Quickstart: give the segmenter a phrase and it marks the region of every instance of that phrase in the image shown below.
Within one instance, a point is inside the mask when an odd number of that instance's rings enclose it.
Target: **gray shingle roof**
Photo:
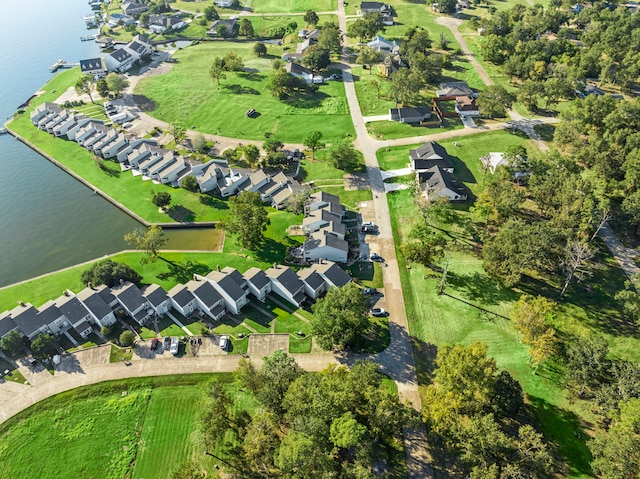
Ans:
[[[38,312],[31,304],[28,303],[24,306],[19,306],[11,310],[11,316],[14,322],[23,334],[29,336],[41,327],[43,324],[37,320]]]
[[[86,288],[76,295],[84,304],[86,308],[92,312],[94,316],[100,320],[109,315],[112,311],[103,297],[97,291],[90,288]]]
[[[329,282],[338,287],[341,287],[347,284],[351,281],[351,277],[336,263],[329,261],[324,261],[321,263],[312,265],[311,268],[319,273],[326,278]]]
[[[137,310],[146,303],[146,301],[138,287],[134,284],[130,282],[115,287],[111,289],[112,292],[116,297],[128,310],[132,312]]]
[[[233,300],[237,300],[244,296],[244,292],[236,282],[233,278],[222,272],[219,272],[214,270],[205,276],[216,283],[217,283],[219,287],[227,293]]]
[[[324,278],[317,273],[314,269],[310,268],[306,268],[299,271],[298,275],[301,279],[304,282],[308,285],[314,290],[318,290],[325,282]]]
[[[168,299],[167,294],[163,288],[156,284],[152,284],[143,288],[142,293],[149,303],[156,307],[161,304]]]
[[[4,336],[17,327],[17,326],[11,317],[10,313],[6,310],[4,313],[0,313],[0,338]]]
[[[300,279],[292,269],[287,266],[278,266],[275,268],[270,268],[265,272],[267,276],[276,280],[288,291],[292,294],[295,294],[298,290],[304,286]]]
[[[253,284],[256,288],[260,290],[266,286],[270,282],[269,278],[264,271],[256,267],[252,267],[246,271],[243,275],[245,279]]]
[[[168,293],[168,296],[172,298],[181,308],[185,306],[195,299],[195,298],[191,291],[184,286],[186,285],[178,284],[171,289]]]
[[[222,301],[222,297],[208,281],[195,281],[191,280],[185,286],[203,303],[210,309],[219,302]]]
[[[55,302],[58,308],[72,324],[76,324],[88,315],[89,315],[89,312],[76,296],[62,296]]]

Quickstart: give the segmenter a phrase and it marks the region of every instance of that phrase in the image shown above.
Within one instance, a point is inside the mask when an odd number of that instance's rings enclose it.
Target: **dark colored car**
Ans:
[[[158,347],[159,342],[158,339],[154,338],[153,338],[151,342],[150,350],[155,351]]]
[[[372,295],[377,294],[377,289],[375,288],[366,288],[363,290],[363,294],[368,295]]]
[[[375,253],[373,253],[370,257],[372,261],[381,262],[385,261],[384,260],[379,254]]]
[[[169,349],[171,341],[171,339],[169,336],[165,336],[163,342],[163,348],[165,349]]]

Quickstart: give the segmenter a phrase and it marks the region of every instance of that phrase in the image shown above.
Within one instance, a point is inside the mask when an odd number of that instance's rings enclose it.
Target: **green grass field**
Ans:
[[[253,42],[212,42],[180,50],[175,56],[179,61],[170,73],[142,80],[136,88],[136,93],[150,98],[155,104],[155,110],[150,114],[169,122],[181,122],[202,132],[237,138],[264,140],[266,132],[272,134],[284,141],[301,142],[309,130],[321,130],[326,140],[331,141],[354,133],[342,82],[331,82],[323,85],[317,93],[286,101],[276,100],[266,88],[271,70],[271,58],[256,58],[252,51]],[[228,72],[218,85],[214,85],[208,74],[208,66],[214,56],[222,56],[232,50],[242,57],[249,72]],[[261,114],[256,118],[247,118],[244,113],[252,107]]]
[[[263,13],[277,13],[300,12],[305,12],[310,9],[317,12],[332,11],[337,10],[337,0],[245,0],[245,5],[251,3],[250,7],[254,12]]]
[[[385,140],[418,136],[427,136],[431,134],[437,134],[445,131],[463,129],[464,126],[459,118],[446,118],[442,127],[438,126],[422,126],[385,120],[367,123],[367,130],[372,137],[381,140]]]

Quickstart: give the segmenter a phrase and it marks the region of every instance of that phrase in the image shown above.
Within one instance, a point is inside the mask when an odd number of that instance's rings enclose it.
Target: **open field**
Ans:
[[[255,12],[261,13],[298,12],[305,12],[308,10],[319,11],[332,11],[337,9],[337,0],[246,0],[245,4],[251,3],[250,8]],[[303,22],[298,22],[301,26]]]
[[[288,142],[302,142],[309,130],[321,130],[326,140],[331,141],[354,133],[342,82],[330,82],[320,87],[318,92],[285,101],[276,100],[266,88],[270,75],[272,57],[256,58],[252,51],[253,42],[212,42],[180,50],[174,57],[179,61],[170,73],[142,80],[136,88],[136,93],[147,97],[155,103],[155,110],[151,114],[168,122],[179,122],[203,132],[231,137],[263,140],[266,132]],[[222,56],[232,50],[245,60],[245,72],[226,72],[226,78],[221,80],[219,85],[214,85],[208,73],[208,67],[213,57]],[[244,113],[252,107],[261,114],[256,118],[247,118]]]
[[[367,130],[372,137],[381,140],[388,140],[393,139],[427,135],[440,133],[445,131],[463,129],[464,126],[459,118],[445,118],[443,122],[442,126],[422,126],[386,120],[367,123]]]

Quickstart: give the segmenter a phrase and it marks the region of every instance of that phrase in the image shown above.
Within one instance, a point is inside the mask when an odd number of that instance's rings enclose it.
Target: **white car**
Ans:
[[[228,345],[228,336],[224,335],[220,337],[220,341],[219,345],[221,349],[226,350],[226,349]]]
[[[362,227],[371,227],[375,226],[373,222],[366,221],[368,222],[362,222]]]
[[[179,338],[174,336],[174,337],[171,338],[170,351],[171,354],[175,355],[178,353],[179,343]]]

